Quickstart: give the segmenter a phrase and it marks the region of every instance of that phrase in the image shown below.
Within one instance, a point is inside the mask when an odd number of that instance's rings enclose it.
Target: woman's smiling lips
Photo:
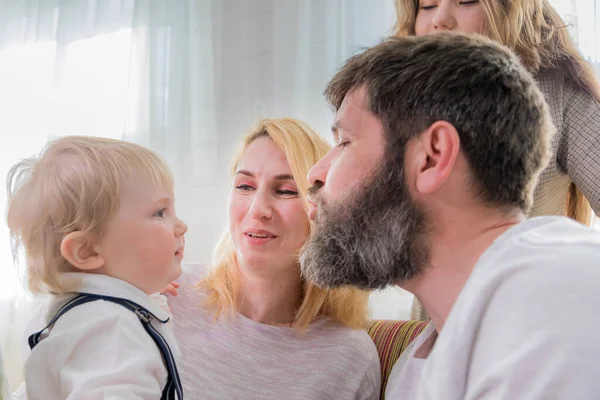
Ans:
[[[251,244],[264,244],[269,242],[278,237],[271,232],[263,229],[251,229],[244,232],[244,235],[247,241]]]

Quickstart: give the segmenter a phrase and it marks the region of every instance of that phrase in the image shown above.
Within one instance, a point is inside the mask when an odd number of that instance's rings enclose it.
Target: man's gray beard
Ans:
[[[378,289],[412,279],[421,272],[428,259],[428,252],[423,242],[424,215],[411,198],[404,182],[404,173],[396,162],[378,168],[373,178],[357,190],[345,201],[339,201],[334,204],[319,204],[318,217],[312,234],[301,251],[300,258],[302,274],[306,279],[323,288],[334,288],[348,285],[367,290]]]

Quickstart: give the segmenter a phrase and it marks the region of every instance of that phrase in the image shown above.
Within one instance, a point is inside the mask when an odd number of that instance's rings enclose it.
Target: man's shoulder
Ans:
[[[538,243],[562,243],[567,244],[578,240],[589,241],[600,243],[600,232],[579,223],[569,218],[561,216],[541,216],[528,219],[518,224],[509,230],[503,235],[512,240],[517,240],[521,238],[537,239]]]
[[[454,379],[459,375],[479,384],[497,388],[499,377],[516,389],[525,383],[521,379],[533,370],[554,371],[552,379],[564,377],[566,372],[584,368],[592,358],[596,360],[600,350],[596,336],[600,326],[597,307],[600,302],[600,292],[596,289],[600,278],[600,234],[565,218],[539,217],[524,222],[508,231],[495,242],[481,258],[457,299],[443,327],[424,372],[428,383],[426,387],[439,393],[450,388],[457,388],[456,381],[462,388],[464,381]],[[586,329],[574,329],[573,322],[585,321]],[[585,360],[580,356],[586,352]]]
[[[515,270],[524,271],[528,269],[542,269],[547,273],[554,269],[562,270],[568,267],[571,273],[580,269],[587,269],[597,266],[600,261],[600,232],[591,229],[564,217],[537,217],[522,223],[508,231],[495,242],[481,257],[474,272],[476,274],[483,270],[503,274]]]
[[[484,318],[497,328],[501,321],[513,321],[514,325],[527,326],[531,329],[545,329],[563,319],[567,321],[576,313],[582,312],[582,319],[594,311],[588,306],[600,302],[600,291],[596,290],[600,278],[600,233],[565,218],[541,217],[527,221],[499,239],[480,259],[457,301],[451,315],[463,325],[473,323],[475,319]]]

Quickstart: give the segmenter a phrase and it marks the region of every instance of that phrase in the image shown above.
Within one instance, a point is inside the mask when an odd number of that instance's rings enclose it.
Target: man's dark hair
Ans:
[[[509,49],[480,36],[444,33],[415,37],[393,37],[349,59],[327,86],[324,96],[337,111],[348,92],[365,86],[368,94],[368,107],[382,122],[387,140],[386,157],[391,157],[390,161],[404,159],[405,142],[421,133],[436,121],[443,120],[452,124],[458,132],[462,150],[470,164],[475,189],[483,201],[500,206],[518,206],[527,213],[533,201],[533,189],[540,171],[547,163],[550,153],[550,140],[554,130],[548,108],[533,78]]]

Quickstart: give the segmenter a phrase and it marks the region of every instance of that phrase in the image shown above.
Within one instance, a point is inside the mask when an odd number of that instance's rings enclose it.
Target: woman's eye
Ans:
[[[435,2],[427,1],[428,4],[420,4],[423,2],[419,2],[419,8],[425,10],[430,10],[435,8],[436,6]]]
[[[297,196],[298,194],[298,192],[293,190],[280,189],[275,192],[279,195],[288,196]]]
[[[340,142],[337,146],[338,147],[344,148],[349,144],[351,143],[348,141],[342,141],[344,142]]]
[[[243,191],[249,191],[253,189],[253,187],[249,185],[245,184],[241,184],[236,186],[236,189]]]

